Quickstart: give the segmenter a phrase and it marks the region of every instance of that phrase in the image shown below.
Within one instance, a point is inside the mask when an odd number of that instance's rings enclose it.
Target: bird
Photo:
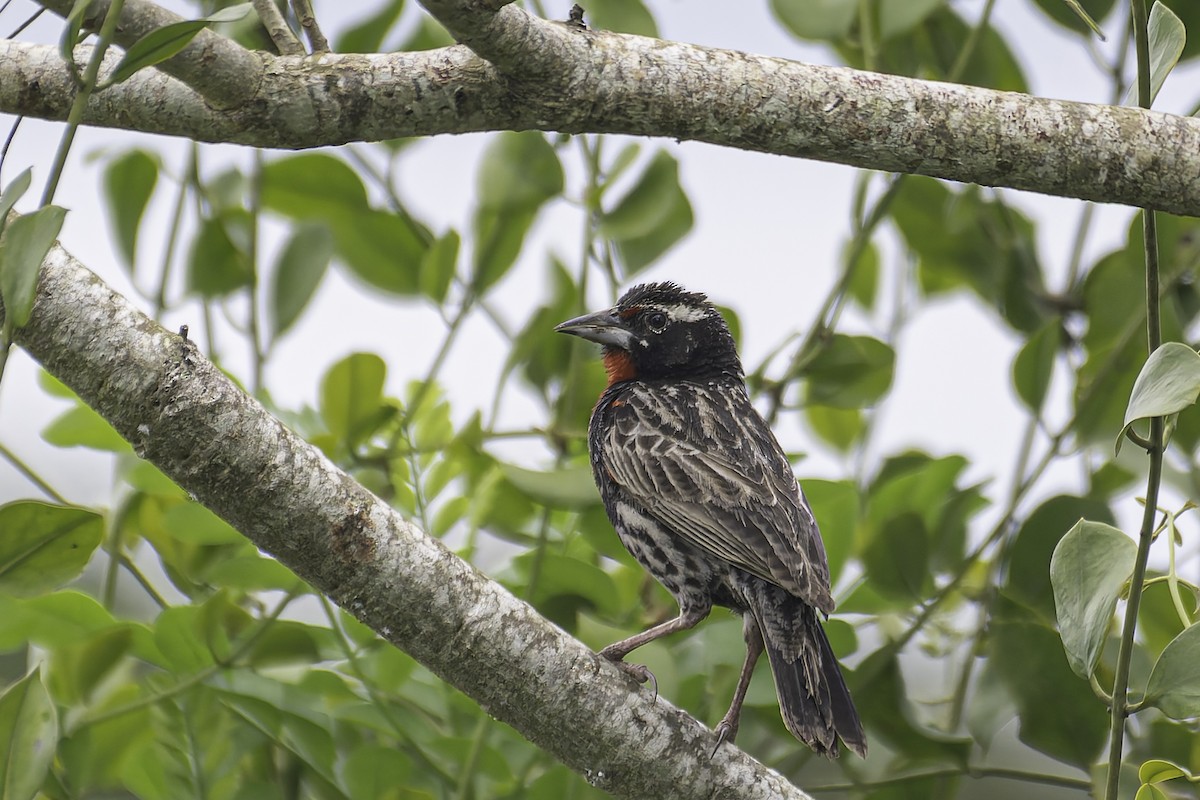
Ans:
[[[742,707],[755,665],[765,650],[773,673],[782,718],[787,730],[817,753],[836,759],[843,745],[865,759],[867,744],[863,727],[821,621],[834,610],[828,563],[818,526],[777,438],[751,402],[736,345],[725,318],[703,293],[687,291],[674,282],[654,282],[630,287],[614,306],[562,322],[554,330],[599,344],[608,381],[593,410],[588,427],[588,447],[593,475],[609,519],[625,548],[673,596],[679,607],[679,616],[603,648],[598,654],[643,684],[654,676],[644,667],[624,660],[633,650],[664,636],[695,627],[718,605],[742,616],[746,655],[729,709],[716,726],[714,752],[737,735]]]

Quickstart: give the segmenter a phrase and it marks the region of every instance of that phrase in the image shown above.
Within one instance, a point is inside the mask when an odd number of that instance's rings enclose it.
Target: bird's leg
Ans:
[[[725,741],[734,741],[739,725],[741,709],[750,684],[756,663],[765,648],[760,627],[751,612],[747,611],[743,615],[744,635],[747,651],[733,699],[727,712],[714,729],[718,739],[709,758],[711,758]]]
[[[681,612],[676,618],[652,627],[640,633],[609,645],[599,651],[599,655],[609,661],[639,682],[654,681],[657,695],[657,685],[653,675],[644,665],[627,663],[623,660],[630,652],[652,641],[675,632],[693,628],[708,615],[712,606],[692,607],[681,608]]]

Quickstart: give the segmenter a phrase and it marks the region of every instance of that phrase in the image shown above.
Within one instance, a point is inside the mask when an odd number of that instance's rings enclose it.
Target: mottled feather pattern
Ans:
[[[827,614],[833,610],[827,561],[814,520],[779,444],[750,402],[740,376],[723,376],[703,382],[676,382],[663,386],[637,381],[615,384],[601,397],[592,424],[594,468],[604,470],[623,499],[652,513],[659,522],[703,553],[778,585]]]

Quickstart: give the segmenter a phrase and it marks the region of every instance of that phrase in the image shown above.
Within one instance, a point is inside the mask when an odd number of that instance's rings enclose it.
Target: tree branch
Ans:
[[[491,20],[504,30],[477,47],[505,64],[504,48],[519,40],[538,49],[527,57],[537,76],[505,74],[462,45],[428,52],[364,56],[329,54],[316,59],[241,53],[236,70],[218,69],[192,52],[223,53],[207,34],[166,65],[208,99],[149,70],[92,99],[86,123],[264,147],[302,148],[421,135],[529,128],[568,133],[599,132],[665,137],[961,181],[1200,216],[1200,120],[1138,109],[1052,100],[967,86],[931,82],[578,28],[536,19],[515,6],[505,6]],[[0,40],[0,112],[63,120],[73,86],[54,48]],[[228,74],[245,102],[212,109],[207,76],[191,71]],[[67,5],[70,0],[45,0],[49,6]]]
[[[179,54],[158,65],[157,69],[174,77],[200,94],[215,110],[243,107],[259,94],[259,82],[264,71],[263,60],[267,55],[247,50],[226,37],[206,29],[201,31]],[[148,32],[185,19],[147,0],[125,0],[114,41],[126,49]],[[94,29],[107,12],[111,0],[93,0],[85,18],[85,28]],[[64,17],[71,12],[74,0],[37,0],[42,6]],[[0,67],[0,78],[4,77],[7,67]]]
[[[159,327],[57,245],[43,265],[33,316],[14,340],[102,415],[148,460],[298,575],[387,639],[602,789],[625,798],[806,798],[802,792],[734,747],[722,747],[710,761],[714,736],[696,721],[645,690],[404,519],[335,466],[246,395],[185,340]]]

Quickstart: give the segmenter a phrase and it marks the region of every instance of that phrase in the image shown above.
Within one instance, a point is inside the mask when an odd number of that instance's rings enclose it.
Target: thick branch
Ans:
[[[258,82],[263,71],[260,54],[249,51],[228,38],[203,29],[179,54],[159,65],[158,69],[188,85],[205,98],[214,109],[235,108],[250,103],[258,92]],[[147,0],[125,0],[114,42],[126,49],[144,35],[158,28],[185,19]],[[95,29],[93,21],[101,19],[108,9],[111,0],[93,0],[84,26]],[[64,17],[71,12],[74,0],[38,0],[42,6]]]
[[[262,70],[253,80],[253,100],[216,112],[186,87],[149,70],[91,100],[86,123],[266,147],[300,148],[419,135],[530,128],[571,133],[609,132],[696,140],[745,149],[843,163],[863,168],[903,172],[1200,216],[1200,120],[1135,109],[1052,100],[1017,94],[795,62],[632,36],[588,31],[536,20],[510,5],[498,19],[519,15],[542,34],[543,58],[557,58],[562,70],[557,79],[521,79],[505,75],[461,45],[423,53],[263,58]],[[63,120],[74,88],[54,48],[0,41],[0,112]]]
[[[111,422],[136,451],[306,581],[515,729],[604,789],[619,796],[642,798],[802,798],[807,796],[733,746],[726,745],[710,760],[714,736],[697,722],[639,686],[398,515],[251,400],[185,340],[158,326],[57,246],[46,260],[31,321],[16,334],[16,342]]]

